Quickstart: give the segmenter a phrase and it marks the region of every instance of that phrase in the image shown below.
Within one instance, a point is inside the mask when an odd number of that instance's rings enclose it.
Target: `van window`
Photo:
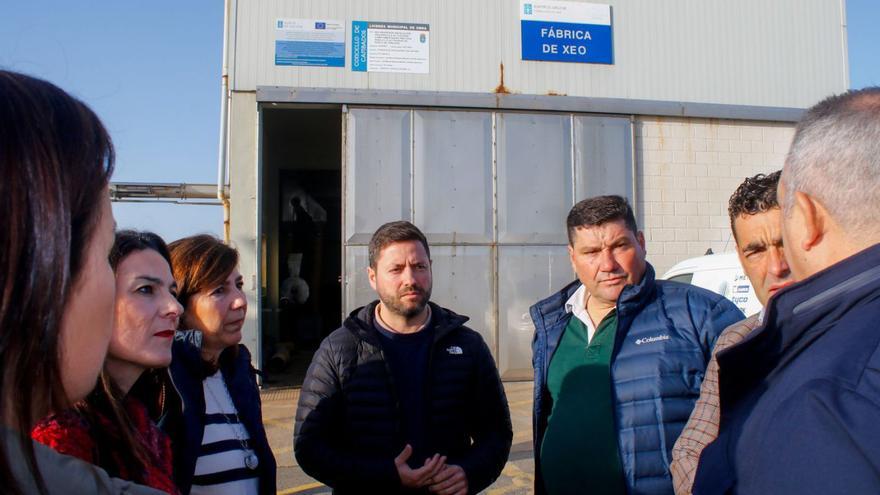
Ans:
[[[694,273],[686,273],[671,277],[667,280],[684,283],[690,284],[693,278]]]

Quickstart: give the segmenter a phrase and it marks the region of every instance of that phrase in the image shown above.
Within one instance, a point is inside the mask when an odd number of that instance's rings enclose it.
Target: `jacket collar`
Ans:
[[[202,361],[201,359],[202,333],[197,330],[179,330],[175,333],[174,340],[174,345],[179,352],[175,354],[175,359],[181,359],[188,369],[200,369]]]
[[[548,328],[562,320],[567,318],[569,314],[564,307],[566,303],[582,284],[579,280],[574,280],[558,292],[545,299],[538,302],[532,307],[533,315],[537,313],[536,323],[541,326],[540,330]],[[626,314],[636,312],[642,308],[649,299],[656,287],[655,278],[655,272],[651,264],[646,262],[645,272],[638,284],[625,286],[617,301],[617,308],[618,314]]]
[[[634,313],[640,310],[650,299],[656,287],[655,278],[655,272],[651,264],[646,262],[645,272],[638,284],[626,286],[621,293],[617,302],[617,308],[618,314],[625,314]]]
[[[798,355],[801,351],[826,332],[859,302],[880,292],[880,244],[876,244],[801,281],[783,289],[769,300],[765,313],[763,325],[750,334],[738,345],[722,351],[718,354],[719,365],[729,372],[730,384],[722,383],[721,389],[748,389],[747,382],[765,377],[771,371]]]
[[[363,340],[374,345],[379,345],[379,335],[374,325],[375,309],[379,302],[377,300],[352,312],[342,325]],[[429,301],[431,311],[431,326],[434,332],[434,342],[438,341],[452,331],[464,325],[470,318],[457,314],[449,310],[441,307]]]

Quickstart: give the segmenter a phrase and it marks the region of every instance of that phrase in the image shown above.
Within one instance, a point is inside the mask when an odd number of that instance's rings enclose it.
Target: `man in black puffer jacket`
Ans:
[[[480,492],[501,474],[511,447],[512,429],[506,397],[492,356],[480,335],[463,324],[469,319],[430,302],[432,278],[429,248],[423,234],[409,222],[392,222],[381,226],[371,238],[369,279],[380,300],[353,311],[342,326],[324,340],[314,357],[300,393],[294,436],[294,450],[297,461],[305,472],[334,489],[334,493],[434,493],[463,494]]]

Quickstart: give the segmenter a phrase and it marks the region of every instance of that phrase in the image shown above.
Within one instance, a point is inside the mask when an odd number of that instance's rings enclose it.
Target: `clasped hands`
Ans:
[[[426,460],[423,466],[417,469],[410,468],[406,461],[411,457],[412,451],[411,445],[407,444],[401,452],[394,460],[397,471],[403,486],[409,488],[419,488],[428,487],[430,492],[440,495],[466,495],[468,488],[467,478],[463,468],[457,465],[446,464],[446,457],[436,454]]]

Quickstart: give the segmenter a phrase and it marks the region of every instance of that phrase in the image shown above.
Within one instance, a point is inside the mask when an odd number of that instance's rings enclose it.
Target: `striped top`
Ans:
[[[215,374],[205,379],[203,383],[205,402],[205,425],[200,454],[197,458],[191,491],[192,495],[210,494],[215,495],[257,495],[259,484],[257,470],[249,469],[245,464],[245,456],[254,454],[250,447],[250,436],[243,424],[238,421],[237,411],[231,399],[221,373],[218,370]],[[248,449],[243,450],[242,441]]]

